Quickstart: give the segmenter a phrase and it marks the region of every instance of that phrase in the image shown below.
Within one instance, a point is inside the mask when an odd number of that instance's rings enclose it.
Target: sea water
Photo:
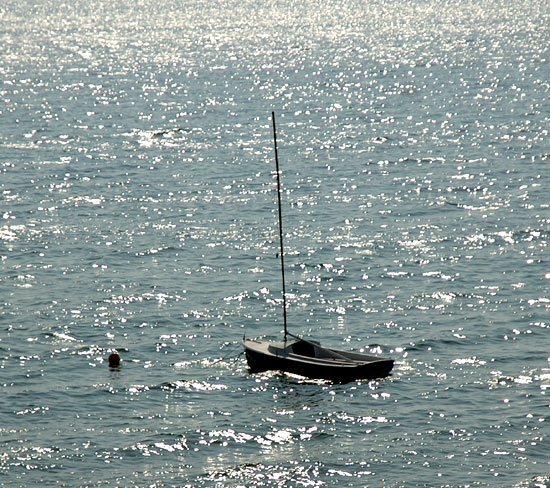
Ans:
[[[550,3],[544,0],[435,0],[207,1],[7,0],[0,7],[0,486],[375,487],[442,486],[541,487],[550,485],[549,442],[550,337],[549,326]],[[250,375],[242,352],[241,337],[281,338],[281,295],[271,113],[276,112],[281,167],[289,330],[332,347],[378,354],[396,360],[392,376],[382,380],[334,384],[275,373]],[[109,370],[106,357],[117,349],[123,366]]]

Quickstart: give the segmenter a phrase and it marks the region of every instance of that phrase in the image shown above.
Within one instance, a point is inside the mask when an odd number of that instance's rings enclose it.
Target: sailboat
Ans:
[[[344,351],[322,347],[318,341],[304,339],[287,331],[287,308],[285,283],[281,199],[281,189],[275,118],[274,111],[272,117],[276,170],[278,204],[280,255],[282,282],[284,336],[282,341],[275,341],[243,338],[243,343],[250,372],[255,373],[273,370],[291,373],[313,379],[323,379],[338,382],[345,382],[362,379],[382,378],[390,374],[394,363],[393,359],[383,358],[373,355]]]

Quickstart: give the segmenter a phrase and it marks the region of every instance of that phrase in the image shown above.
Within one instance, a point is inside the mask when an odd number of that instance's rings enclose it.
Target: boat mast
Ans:
[[[280,250],[281,269],[282,279],[283,314],[284,328],[284,340],[287,341],[287,317],[286,294],[285,284],[284,263],[283,235],[282,224],[281,197],[280,172],[279,169],[278,155],[276,131],[275,116],[275,112],[272,112],[272,121],[273,127],[274,145],[276,169],[277,187],[278,209],[279,230]]]

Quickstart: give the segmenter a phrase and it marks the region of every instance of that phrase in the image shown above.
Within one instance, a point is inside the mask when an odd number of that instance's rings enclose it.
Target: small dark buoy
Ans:
[[[109,366],[109,367],[114,368],[119,367],[120,365],[120,357],[118,353],[114,352],[115,353],[111,353],[108,358]]]

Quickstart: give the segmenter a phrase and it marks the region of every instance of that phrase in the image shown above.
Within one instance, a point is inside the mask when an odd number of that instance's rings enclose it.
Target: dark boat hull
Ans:
[[[323,348],[318,344],[307,341],[298,341],[301,343],[311,344],[312,351],[314,346],[316,355],[323,357],[315,357],[312,352],[307,355],[294,354],[291,347],[299,342],[297,341],[290,343],[272,343],[265,341],[245,340],[243,343],[245,350],[248,364],[251,372],[255,373],[273,370],[291,373],[314,379],[324,379],[339,382],[346,382],[361,379],[372,379],[385,377],[389,375],[393,367],[394,360]]]

